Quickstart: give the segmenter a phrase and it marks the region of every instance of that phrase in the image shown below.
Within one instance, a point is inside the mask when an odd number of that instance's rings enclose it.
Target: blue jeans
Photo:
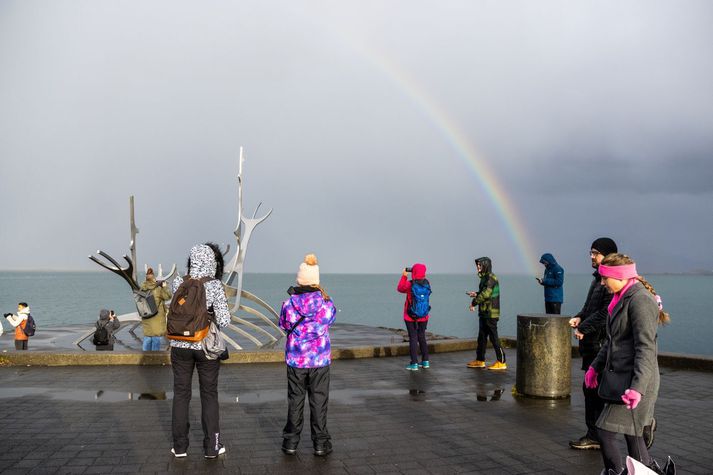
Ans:
[[[158,336],[150,337],[143,337],[143,351],[160,351],[162,337]]]

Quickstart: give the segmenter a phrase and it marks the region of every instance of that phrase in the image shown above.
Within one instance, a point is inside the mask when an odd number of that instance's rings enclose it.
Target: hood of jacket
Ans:
[[[549,253],[544,253],[541,257],[539,262],[543,264],[548,267],[557,264],[557,262],[553,255]]]
[[[198,279],[205,277],[209,277],[214,278],[216,273],[217,265],[214,252],[209,246],[201,244],[193,247],[190,252],[190,265],[189,274],[191,278]]]
[[[292,295],[290,298],[291,303],[301,316],[312,317],[317,314],[324,302],[324,300],[321,291],[314,291],[312,292],[300,293]]]
[[[475,261],[476,265],[480,264],[481,268],[479,275],[486,275],[491,273],[492,271],[492,263],[490,258],[488,257],[482,257],[475,259]]]
[[[106,309],[101,309],[100,311],[100,315],[99,317],[100,321],[108,321],[110,316],[110,311]]]
[[[412,269],[411,275],[413,280],[420,280],[425,278],[426,276],[426,271],[427,269],[425,265],[421,263],[415,263],[417,264],[413,264]]]
[[[153,290],[159,286],[156,280],[145,280],[141,285],[141,290]]]

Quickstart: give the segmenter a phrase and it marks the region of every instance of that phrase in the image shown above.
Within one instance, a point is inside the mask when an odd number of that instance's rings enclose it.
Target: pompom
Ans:
[[[312,266],[315,265],[319,264],[318,263],[316,255],[312,254],[307,254],[304,259],[304,263],[305,263]]]

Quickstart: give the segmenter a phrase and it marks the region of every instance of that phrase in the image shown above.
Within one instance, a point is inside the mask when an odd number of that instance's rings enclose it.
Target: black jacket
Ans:
[[[581,310],[576,316],[581,319],[578,329],[584,336],[583,340],[579,340],[579,351],[584,363],[588,364],[598,353],[606,336],[606,322],[608,314],[608,306],[613,296],[607,290],[600,282],[601,278],[598,272],[594,271],[593,278],[585,302]]]

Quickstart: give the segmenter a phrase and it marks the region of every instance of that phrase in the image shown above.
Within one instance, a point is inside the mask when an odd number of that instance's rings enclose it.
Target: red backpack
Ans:
[[[191,342],[201,342],[208,333],[210,322],[213,318],[213,314],[206,308],[206,298],[205,283],[214,279],[210,277],[194,279],[189,276],[185,276],[183,281],[173,296],[167,317],[167,339]]]

